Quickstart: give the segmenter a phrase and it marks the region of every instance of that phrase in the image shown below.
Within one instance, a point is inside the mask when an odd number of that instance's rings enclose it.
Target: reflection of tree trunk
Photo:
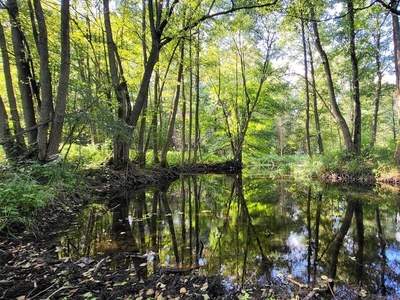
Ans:
[[[146,199],[145,190],[140,190],[142,191],[139,191],[136,198],[135,205],[136,216],[138,220],[138,225],[140,241],[140,252],[145,254],[146,250],[145,239],[144,218],[144,208],[146,201]]]
[[[190,253],[193,253],[193,228],[192,223],[193,225],[192,210],[193,212],[192,205],[192,192],[191,181],[189,177],[188,182],[188,191],[189,199],[188,197],[189,207],[189,212],[188,210],[189,216],[189,225],[190,223],[189,230],[189,243]],[[194,264],[193,263],[193,259],[191,254],[190,256],[190,265]]]
[[[95,211],[93,207],[90,212],[88,221],[87,230],[85,236],[85,240],[84,245],[86,245],[86,250],[85,248],[84,253],[85,257],[90,257],[90,253],[91,243],[93,237],[93,233],[95,218]]]
[[[319,246],[319,230],[321,218],[322,195],[322,194],[320,191],[318,194],[318,199],[316,212],[315,221],[315,235],[314,254],[314,264],[313,262],[314,270],[314,276],[313,281],[316,282],[316,274],[318,258]]]
[[[356,221],[357,232],[358,242],[356,255],[357,267],[357,284],[358,282],[361,286],[362,284],[363,272],[364,263],[363,265],[364,245],[364,235],[363,214],[363,207],[362,202],[358,200],[355,204],[354,208],[354,212]]]
[[[182,198],[181,207],[181,213],[182,235],[182,242],[183,248],[182,246],[181,258],[183,262],[185,260],[186,232],[186,225],[185,227],[186,221],[185,209],[186,207],[186,196],[185,191],[184,178],[182,177],[180,181],[181,181],[181,194]]]
[[[157,226],[158,216],[157,211],[158,213],[157,207],[158,209],[158,203],[160,196],[159,191],[155,190],[153,195],[152,204],[152,212],[150,220],[150,224],[151,244],[151,248],[154,253],[159,253],[159,249],[157,241]],[[157,254],[154,258],[154,268],[155,270],[158,266],[159,262],[159,257]]]
[[[379,207],[377,207],[375,211],[375,217],[377,228],[377,232],[381,248],[380,255],[382,259],[381,265],[380,276],[380,281],[381,279],[380,285],[380,289],[383,296],[387,295],[387,290],[385,284],[385,277],[387,266],[386,246],[386,242],[384,238],[381,224]]]
[[[308,253],[307,257],[308,283],[310,283],[311,276],[311,272],[312,266],[311,266],[312,246],[312,242],[311,223],[311,187],[308,187],[307,192],[307,221],[308,241]]]
[[[354,209],[354,202],[350,201],[348,201],[344,218],[342,221],[342,225],[335,239],[333,249],[332,259],[330,264],[329,277],[333,279],[335,278],[337,269],[338,257],[340,249],[343,243],[344,238],[346,235],[350,226]],[[333,282],[332,280],[331,286],[333,289]]]
[[[136,271],[139,278],[143,278],[147,276],[147,271],[146,258],[139,255],[139,248],[134,238],[128,218],[129,214],[129,201],[126,199],[118,199],[118,203],[121,204],[113,210],[113,216],[111,233],[111,237],[116,243],[118,247],[119,253],[119,257],[122,265],[127,268],[130,266],[131,261],[132,261]]]
[[[167,191],[168,187],[163,186],[160,193],[161,201],[163,204],[165,211],[165,217],[169,226],[170,231],[171,235],[172,245],[173,243],[173,249],[176,260],[176,264],[180,264],[181,262],[178,249],[178,245],[174,226],[172,214],[168,201],[167,196]]]
[[[242,174],[239,174],[235,176],[235,181],[234,183],[237,190],[239,203],[241,204],[243,212],[244,212],[245,216],[242,216],[246,219],[249,230],[248,234],[250,238],[250,229],[252,233],[253,233],[257,243],[263,262],[266,262],[267,259],[264,253],[262,245],[257,232],[253,224],[252,223],[252,219],[249,212],[245,199],[243,191],[242,176]]]
[[[199,237],[200,231],[199,219],[200,205],[200,194],[201,186],[197,181],[197,177],[193,175],[193,184],[194,192],[195,198],[194,196],[195,206],[195,229],[196,249],[196,254],[200,253],[200,241]],[[195,263],[197,266],[199,262],[199,258],[198,255],[196,255],[196,259]]]

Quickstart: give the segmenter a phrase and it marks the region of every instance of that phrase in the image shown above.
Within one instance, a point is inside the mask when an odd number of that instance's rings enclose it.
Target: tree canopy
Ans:
[[[200,1],[139,1],[127,0],[79,1],[1,0],[0,5],[0,40],[2,70],[0,84],[0,142],[8,160],[13,161],[30,158],[43,162],[51,160],[62,151],[66,155],[70,144],[93,145],[113,153],[112,163],[117,167],[135,161],[139,164],[154,163],[168,166],[167,152],[179,151],[182,163],[192,164],[202,160],[226,158],[239,162],[268,154],[322,154],[325,149],[341,149],[358,155],[375,147],[391,148],[396,160],[400,161],[400,151],[394,151],[398,136],[399,66],[398,2],[330,1]],[[148,152],[152,152],[152,161],[146,161]]]

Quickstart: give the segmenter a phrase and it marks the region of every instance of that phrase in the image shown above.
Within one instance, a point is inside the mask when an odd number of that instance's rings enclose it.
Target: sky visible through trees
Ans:
[[[0,130],[1,145],[8,160],[29,157],[44,162],[50,160],[61,150],[67,150],[70,144],[91,145],[113,152],[113,165],[123,165],[133,160],[140,164],[153,163],[168,166],[167,153],[179,150],[182,164],[222,157],[240,162],[268,154],[321,154],[325,149],[346,151],[361,154],[375,147],[385,148],[397,155],[398,121],[396,83],[399,79],[395,58],[397,2],[336,1],[332,2],[284,1],[77,1],[1,0],[0,20],[4,35],[0,42],[2,50],[2,68],[0,88],[2,115]]]

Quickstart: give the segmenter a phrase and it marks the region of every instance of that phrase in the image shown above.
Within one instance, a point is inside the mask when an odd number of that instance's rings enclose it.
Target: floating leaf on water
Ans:
[[[204,294],[202,295],[204,300],[209,300],[210,298],[210,296],[208,294]]]
[[[147,263],[144,263],[140,264],[140,267],[143,267],[147,265]]]
[[[276,274],[276,276],[280,278],[283,277],[283,274],[279,272],[279,273]]]
[[[367,292],[367,291],[363,289],[359,292],[359,296],[362,297],[366,297],[368,293]]]
[[[325,275],[322,275],[321,278],[322,280],[326,280],[329,278]]]

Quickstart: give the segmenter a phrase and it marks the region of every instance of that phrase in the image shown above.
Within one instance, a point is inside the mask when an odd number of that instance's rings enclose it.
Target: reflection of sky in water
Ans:
[[[395,290],[397,295],[400,295],[399,277],[400,275],[400,253],[398,245],[394,243],[388,246],[385,252],[386,257],[387,261],[387,266],[389,270],[390,271],[386,271],[385,278],[385,286],[388,288]],[[377,268],[380,269],[380,267]]]
[[[282,259],[287,261],[289,269],[292,269],[291,274],[295,276],[301,276],[301,274],[306,268],[307,259],[306,261],[307,252],[307,248],[305,244],[306,239],[304,235],[291,231],[286,241],[287,253],[282,255]]]

